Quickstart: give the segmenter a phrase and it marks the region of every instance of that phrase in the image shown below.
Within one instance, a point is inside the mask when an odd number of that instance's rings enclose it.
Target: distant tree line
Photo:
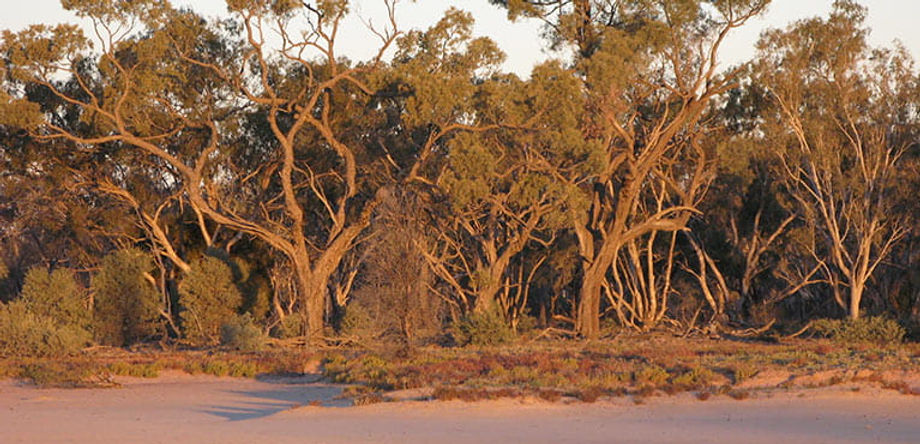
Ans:
[[[903,47],[875,48],[867,44],[866,9],[852,0],[837,0],[829,16],[806,19],[763,33],[749,63],[723,68],[718,59],[727,35],[764,12],[770,0],[489,1],[506,9],[509,16],[543,19],[548,47],[569,49],[570,58],[538,64],[526,80],[500,70],[504,55],[490,38],[472,36],[473,16],[453,8],[427,30],[397,31],[395,3],[387,1],[388,19],[369,29],[380,49],[370,60],[350,61],[337,53],[336,40],[349,8],[348,1],[227,0],[229,17],[209,20],[161,0],[81,0],[62,3],[95,25],[89,36],[74,25],[36,25],[19,32],[4,31],[0,48],[0,248],[0,344],[99,343],[117,345],[173,337],[195,345],[216,344],[229,332],[322,340],[340,333],[413,345],[450,333],[457,341],[488,341],[521,329],[550,326],[594,339],[612,327],[645,331],[662,326],[716,333],[775,326],[793,329],[812,319],[883,315],[908,325],[920,321],[920,230],[916,192],[920,183],[920,82],[910,54]]]

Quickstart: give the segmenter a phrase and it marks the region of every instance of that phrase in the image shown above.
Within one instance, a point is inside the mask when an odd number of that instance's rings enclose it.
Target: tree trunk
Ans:
[[[599,335],[600,295],[602,285],[605,273],[596,271],[600,267],[589,267],[585,272],[579,294],[579,299],[577,316],[576,321],[576,331],[582,336],[588,339],[597,339]]]
[[[860,305],[862,297],[864,290],[864,285],[860,283],[854,283],[851,288],[850,294],[849,309],[849,317],[851,320],[855,320],[859,319],[860,315]]]
[[[295,271],[295,277],[298,291],[307,324],[304,329],[309,343],[315,344],[322,340],[323,334],[323,323],[324,304],[326,281],[321,282],[313,272],[310,267],[308,259],[295,257],[291,257]]]

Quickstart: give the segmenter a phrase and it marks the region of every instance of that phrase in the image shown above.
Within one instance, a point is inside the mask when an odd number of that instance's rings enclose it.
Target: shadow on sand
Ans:
[[[283,411],[302,406],[315,405],[320,405],[324,407],[348,407],[353,405],[351,399],[342,399],[343,385],[320,382],[321,378],[318,374],[303,376],[266,376],[257,378],[258,382],[270,383],[276,387],[262,390],[230,390],[226,391],[234,400],[222,406],[215,406],[203,412],[224,418],[230,421],[239,421],[267,417]]]

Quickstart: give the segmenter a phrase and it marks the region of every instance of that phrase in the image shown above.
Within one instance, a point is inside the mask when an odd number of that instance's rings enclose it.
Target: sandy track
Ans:
[[[386,443],[524,443],[591,442],[810,443],[920,443],[920,397],[870,389],[854,392],[840,390],[778,395],[740,401],[719,397],[703,402],[688,396],[655,398],[640,406],[625,400],[592,404],[551,404],[529,400],[506,400],[474,403],[454,402],[409,402],[350,407],[336,398],[341,388],[332,385],[302,381],[268,381],[176,375],[169,375],[153,380],[132,380],[117,389],[37,389],[12,382],[0,382],[0,442],[9,443],[344,443],[363,442]],[[323,401],[324,408],[307,405],[314,400]]]

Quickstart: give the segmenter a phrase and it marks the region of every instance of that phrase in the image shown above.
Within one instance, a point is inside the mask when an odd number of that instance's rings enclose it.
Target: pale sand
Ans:
[[[920,396],[907,396],[866,386],[856,393],[846,387],[800,392],[757,393],[756,398],[740,401],[720,396],[702,402],[687,394],[674,397],[656,397],[636,406],[627,397],[595,403],[552,403],[516,399],[482,402],[398,402],[348,408],[348,401],[335,399],[341,387],[304,380],[253,380],[170,374],[153,380],[127,380],[120,389],[38,389],[11,381],[0,382],[0,443],[334,443],[562,443],[655,442],[666,443],[920,443]],[[308,406],[314,400],[323,401],[324,407]]]

